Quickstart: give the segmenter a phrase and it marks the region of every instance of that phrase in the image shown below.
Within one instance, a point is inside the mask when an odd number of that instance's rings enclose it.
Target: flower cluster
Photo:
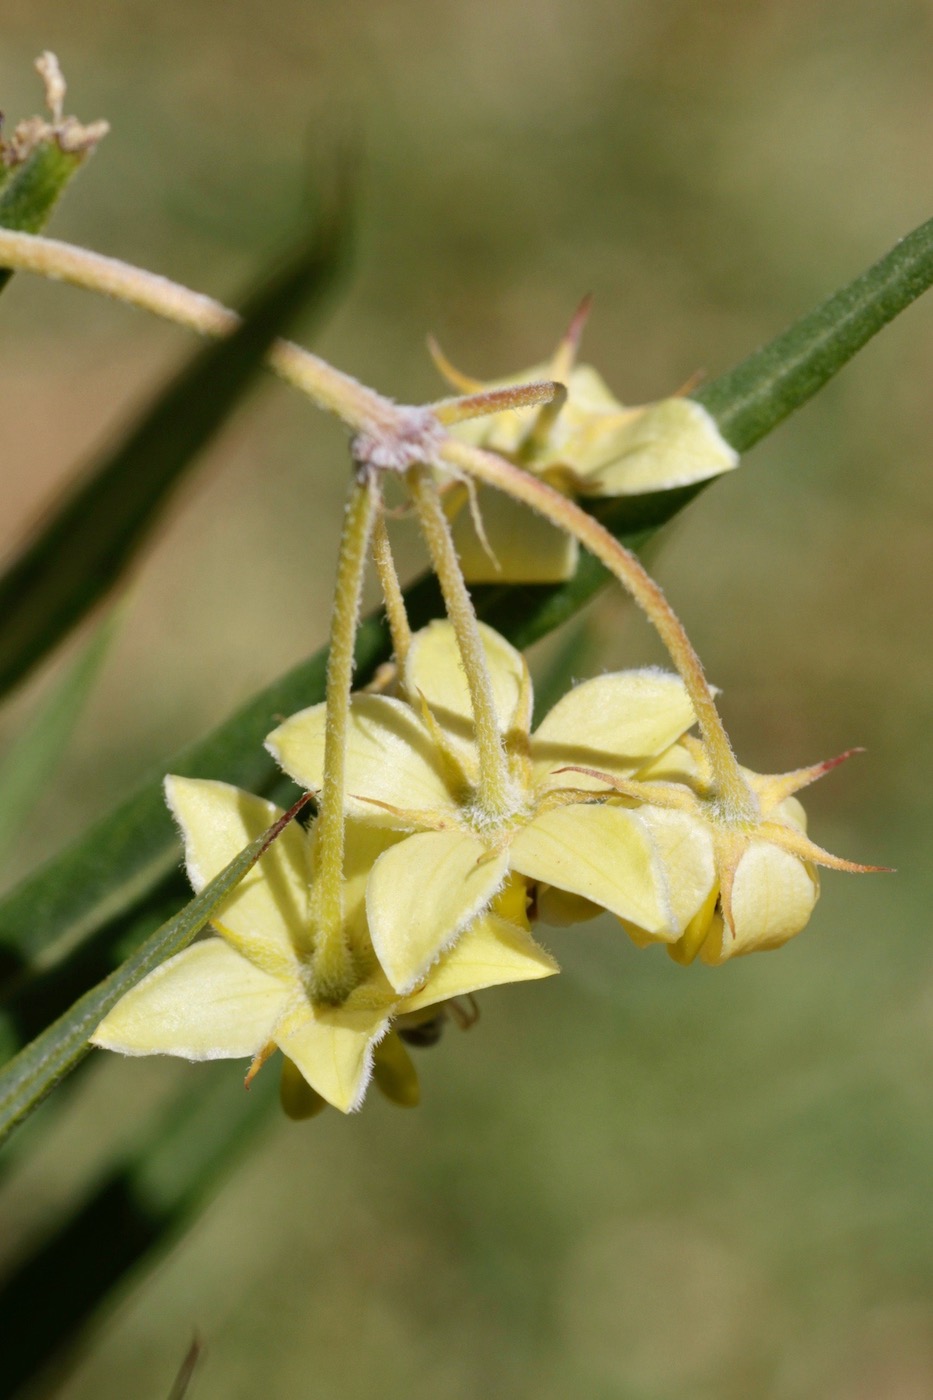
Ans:
[[[418,1102],[418,1079],[405,1044],[430,1044],[463,998],[491,985],[547,978],[558,966],[532,935],[532,925],[569,926],[607,912],[637,944],[663,943],[675,961],[717,964],[750,951],[779,947],[806,926],[818,896],[817,866],[867,870],[831,855],[810,841],[796,793],[839,761],[768,777],[738,765],[698,657],[666,599],[635,558],[577,505],[573,496],[666,489],[728,470],[736,460],[705,413],[685,398],[625,411],[591,369],[572,367],[578,323],[539,382],[464,387],[468,396],[426,410],[379,404],[361,413],[359,385],[347,410],[356,468],[340,546],[325,701],[284,720],[266,742],[283,771],[314,796],[318,811],[311,825],[289,824],[213,916],[214,933],[168,960],[119,1001],[95,1032],[94,1043],[127,1054],[168,1053],[194,1059],[248,1057],[247,1082],[276,1050],[283,1054],[282,1102],[291,1116],[306,1118],[328,1103],[347,1113],[360,1105],[370,1078],[397,1104]],[[677,674],[651,669],[600,675],[572,687],[533,729],[533,690],[525,657],[475,616],[451,524],[450,483],[498,488],[507,508],[523,512],[521,529],[481,539],[487,560],[505,543],[503,577],[528,576],[522,552],[551,578],[572,571],[578,543],[592,550],[640,604],[667,647]],[[198,891],[283,815],[271,804],[220,782],[169,777],[166,795],[182,833],[191,882]],[[440,587],[447,615],[412,635],[389,546],[380,484],[389,472],[407,487]],[[354,647],[364,569],[370,547],[383,589],[396,660],[380,690],[351,695]],[[470,516],[480,541],[483,520],[474,500]]]
[[[456,424],[450,431],[461,441],[512,460],[568,496],[587,498],[639,496],[698,484],[736,468],[739,459],[707,411],[684,393],[634,408],[618,402],[595,367],[573,363],[587,305],[549,361],[500,380],[484,383],[464,377],[436,351],[437,364],[451,385],[478,398],[528,382],[553,380],[563,383],[566,393],[542,407],[510,407]],[[575,538],[499,493],[483,490],[478,493],[479,512],[460,509],[463,493],[454,496],[455,538],[465,576],[472,582],[548,583],[573,577],[579,549]]]

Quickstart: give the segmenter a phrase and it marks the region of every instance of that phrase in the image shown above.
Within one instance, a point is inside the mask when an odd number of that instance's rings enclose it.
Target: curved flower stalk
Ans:
[[[721,435],[709,412],[683,394],[638,407],[623,407],[593,367],[574,363],[589,303],[583,303],[550,361],[510,377],[487,383],[467,378],[454,369],[436,347],[432,347],[437,365],[453,388],[481,403],[496,391],[539,381],[556,381],[566,391],[547,405],[535,407],[510,406],[477,418],[461,419],[470,400],[461,400],[457,420],[448,422],[450,434],[468,444],[488,449],[522,466],[568,496],[591,498],[641,495],[696,484],[735,468],[739,456]],[[471,582],[557,582],[572,576],[577,566],[577,541],[503,496],[482,490],[477,501],[484,539],[477,528],[475,511],[458,510],[454,533],[465,576]],[[462,502],[462,492],[454,500],[454,509]]]
[[[391,1031],[392,1023],[415,1024],[432,1008],[491,985],[549,977],[558,969],[516,916],[516,902],[506,893],[497,908],[472,921],[455,947],[403,998],[390,986],[376,959],[367,933],[365,885],[374,861],[401,838],[394,832],[350,824],[347,832],[344,893],[346,931],[355,962],[355,986],[339,1007],[319,1003],[312,995],[313,932],[310,917],[310,873],[314,835],[293,822],[237,888],[213,923],[218,932],[165,962],[118,1002],[94,1033],[91,1043],[129,1055],[168,1054],[192,1059],[251,1058],[247,1082],[277,1048],[284,1053],[282,1103],[294,1117],[310,1116],[323,1100],[346,1113],[359,1108],[371,1076],[398,1103],[418,1102],[417,1077],[400,1038]],[[280,813],[275,805],[223,783],[170,777],[166,781],[167,798],[184,836],[188,874],[197,891]]]
[[[676,942],[703,905],[715,878],[709,840],[695,821],[674,811],[644,821],[641,803],[607,801],[603,773],[636,781],[696,720],[686,691],[678,677],[651,669],[603,675],[584,682],[565,695],[531,734],[532,687],[524,657],[490,628],[479,626],[512,793],[510,809],[491,814],[479,800],[480,763],[468,689],[452,624],[438,620],[413,636],[401,677],[408,701],[382,695],[356,695],[351,703],[346,764],[347,810],[352,821],[397,835],[376,859],[367,885],[366,902],[372,943],[390,982],[401,995],[411,989],[495,897],[511,874],[531,882],[534,911],[557,922],[578,917],[581,899],[609,911],[651,937]],[[313,792],[323,784],[326,707],[319,704],[290,718],[269,737],[268,746],[287,773]],[[599,773],[574,772],[571,785],[554,771],[573,765]]]

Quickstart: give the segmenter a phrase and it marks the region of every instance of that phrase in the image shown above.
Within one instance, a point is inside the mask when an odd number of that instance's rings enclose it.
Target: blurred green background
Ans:
[[[933,964],[930,947],[931,475],[933,301],[926,299],[882,335],[816,400],[698,500],[667,532],[653,564],[705,660],[742,759],[762,771],[798,766],[860,742],[869,750],[809,794],[814,837],[842,855],[898,866],[895,877],[828,877],[811,929],[779,955],[686,972],[600,923],[549,938],[566,974],[545,986],[487,994],[479,1026],[423,1055],[424,1106],[404,1114],[374,1097],[353,1121],[331,1113],[303,1127],[274,1119],[185,1239],[99,1319],[54,1392],[68,1400],[163,1400],[195,1327],[208,1348],[191,1394],[202,1400],[363,1400],[368,1397],[629,1400],[923,1400],[933,1394]],[[34,55],[55,48],[71,83],[69,109],[114,129],[65,202],[52,230],[232,300],[300,226],[316,167],[342,136],[364,150],[355,271],[314,347],[375,386],[412,402],[439,392],[423,339],[430,329],[465,371],[492,377],[543,357],[584,291],[596,294],[584,354],[629,403],[667,394],[699,368],[716,375],[861,269],[931,212],[933,6],[920,0],[497,1],[377,0],[123,0],[120,5],[4,0],[0,45],[0,104],[11,120],[38,108]],[[172,751],[324,639],[347,461],[342,431],[281,386],[265,382],[213,450],[135,577],[133,607],[62,775],[24,834],[8,883],[102,812]],[[18,278],[4,296],[0,321],[2,544],[9,548],[58,482],[125,422],[191,346],[184,334],[81,293]],[[12,1265],[138,1136],[154,1107],[210,1068],[99,1059],[57,1113],[43,1112],[1,1183],[0,1265]],[[608,595],[588,613],[596,667],[660,660],[644,624]],[[45,673],[4,715],[0,737],[7,744],[53,673]]]

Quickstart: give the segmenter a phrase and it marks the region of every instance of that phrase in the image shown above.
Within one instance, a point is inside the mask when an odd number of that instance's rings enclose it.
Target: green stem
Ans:
[[[430,471],[424,467],[413,467],[406,476],[434,569],[438,579],[448,615],[456,636],[469,689],[479,758],[480,782],[479,802],[486,814],[494,819],[510,810],[510,784],[487,661],[472,600],[465,584],[448,523]]]
[[[379,492],[374,474],[364,470],[354,479],[340,542],[326,682],[326,718],[323,785],[319,801],[316,832],[312,917],[315,934],[313,976],[315,995],[323,1001],[340,1003],[353,987],[353,955],[343,923],[343,874],[345,831],[345,782],[346,754],[355,643],[367,554]]]
[[[739,451],[746,451],[816,393],[870,339],[933,284],[933,218],[899,241],[883,258],[783,333],[726,373],[691,396],[713,415],[724,437]]]

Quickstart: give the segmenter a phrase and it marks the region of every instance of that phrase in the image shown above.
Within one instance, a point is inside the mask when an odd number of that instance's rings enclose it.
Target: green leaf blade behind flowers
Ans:
[[[89,1038],[106,1014],[127,991],[166,959],[185,948],[203,928],[217,909],[294,817],[306,799],[302,798],[260,837],[246,847],[177,914],[154,932],[114,973],[78,1000],[71,1008],[8,1063],[0,1073],[0,1145],[87,1053]]]
[[[105,924],[143,904],[178,859],[177,839],[162,801],[160,783],[155,779],[0,901],[0,949],[15,963],[57,957]],[[817,390],[862,344],[933,281],[933,225],[927,223],[908,237],[880,262],[783,335],[694,396],[712,412],[725,436],[737,447],[748,447]],[[228,721],[166,764],[176,773],[228,781],[265,795],[281,777],[260,744],[282,716],[323,700],[326,652],[321,651],[259,694]],[[489,584],[474,590],[480,617],[522,649],[575,614],[607,582],[604,568],[584,554],[574,578],[563,585],[510,587]],[[690,500],[699,487],[621,501],[599,508],[600,519],[627,545],[640,550],[659,527]],[[388,636],[377,617],[365,621],[357,643],[357,684],[365,684],[389,651]],[[443,613],[435,581],[422,577],[406,593],[414,628]]]
[[[23,823],[40,795],[52,779],[102,667],[116,629],[119,612],[111,615],[96,627],[63,677],[59,679],[17,738],[0,758],[0,862],[11,854]]]
[[[187,1086],[144,1132],[128,1154],[63,1219],[56,1221],[47,1237],[4,1280],[0,1290],[0,1314],[4,1319],[3,1367],[0,1371],[0,1400],[10,1400],[48,1368],[53,1373],[62,1351],[120,1281],[171,1243],[210,1194],[237,1164],[239,1156],[278,1101],[278,1075],[259,1074],[247,1094],[238,1075],[230,1075],[227,1063],[201,1066],[197,1082]]]
[[[737,451],[746,451],[826,384],[862,346],[933,284],[933,218],[905,237],[875,264],[790,327],[787,331],[691,396],[711,413],[724,437]]]
[[[344,220],[339,212],[320,219],[316,232],[290,263],[244,306],[244,323],[229,337],[202,348],[142,416],[122,442],[89,471],[82,474],[0,578],[0,696],[15,685],[62,640],[75,625],[117,585],[147,539],[176,486],[238,405],[260,368],[271,343],[310,307],[320,309],[341,261]]]

